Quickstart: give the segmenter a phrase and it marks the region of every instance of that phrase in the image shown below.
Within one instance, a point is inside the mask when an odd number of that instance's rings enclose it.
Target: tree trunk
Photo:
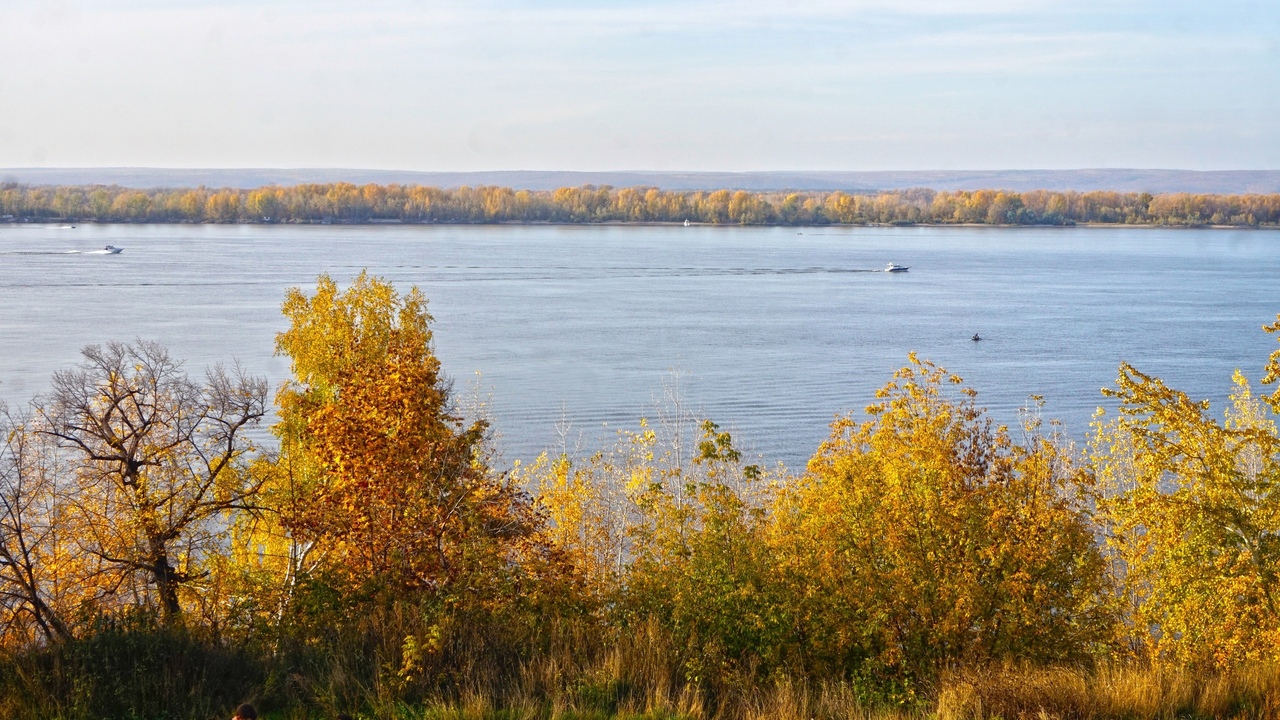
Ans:
[[[178,595],[178,587],[180,580],[176,571],[168,562],[167,554],[163,552],[158,553],[153,568],[153,572],[159,595],[164,616],[166,620],[173,620],[180,616],[181,612]]]

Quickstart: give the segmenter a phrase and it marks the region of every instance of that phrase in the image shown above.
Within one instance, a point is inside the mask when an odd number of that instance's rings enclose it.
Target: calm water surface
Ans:
[[[1011,421],[1030,393],[1047,397],[1047,411],[1080,437],[1122,358],[1197,396],[1221,401],[1237,366],[1256,378],[1275,342],[1259,328],[1280,313],[1280,233],[1265,231],[1133,229],[875,228],[788,229],[546,226],[409,227],[117,226],[44,227],[0,225],[0,397],[17,404],[45,390],[50,372],[71,365],[84,344],[140,337],[161,341],[196,372],[215,362],[235,360],[278,383],[288,366],[272,354],[274,334],[284,328],[278,308],[286,287],[311,287],[322,271],[344,283],[365,267],[404,288],[416,284],[429,296],[438,355],[461,391],[480,373],[508,462],[560,444],[559,425],[588,451],[603,433],[655,415],[655,404],[675,372],[687,405],[733,431],[740,444],[798,469],[826,435],[835,414],[862,408],[912,350],[965,377],[1000,421]],[[126,247],[122,255],[67,254],[108,244]],[[870,273],[891,261],[912,267],[908,274]]]

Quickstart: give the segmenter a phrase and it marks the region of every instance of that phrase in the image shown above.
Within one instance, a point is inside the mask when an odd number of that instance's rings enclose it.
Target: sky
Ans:
[[[1280,3],[1275,0],[678,0],[546,1],[314,0],[0,0],[0,167],[341,167],[416,170],[889,170],[1128,167],[1201,169],[1280,169]]]

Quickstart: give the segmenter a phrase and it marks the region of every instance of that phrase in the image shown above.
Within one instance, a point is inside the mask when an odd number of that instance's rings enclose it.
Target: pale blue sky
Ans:
[[[601,170],[940,169],[1151,167],[1206,169],[1280,169],[1280,3],[1275,0],[1029,0],[799,0],[555,2],[244,1],[0,0],[0,166],[353,167],[422,170],[547,169]]]

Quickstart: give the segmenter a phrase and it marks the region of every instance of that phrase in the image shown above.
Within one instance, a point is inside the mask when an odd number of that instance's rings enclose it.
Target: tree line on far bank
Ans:
[[[1180,193],[1160,194],[1095,191],[941,191],[913,189],[873,193],[825,192],[672,191],[654,188],[566,187],[551,191],[531,191],[489,186],[448,189],[411,185],[304,184],[290,187],[135,189],[112,186],[33,186],[0,183],[0,216],[13,221],[253,223],[524,223],[685,222],[745,225],[910,224],[1070,225],[1075,223],[1264,226],[1280,225],[1280,194],[1217,195]]]
[[[1110,394],[1120,409],[1098,417],[1085,448],[1074,448],[1031,402],[1015,428],[995,425],[960,378],[912,355],[860,416],[842,416],[800,474],[751,462],[715,423],[681,414],[619,434],[617,444],[585,456],[549,453],[506,472],[495,466],[486,421],[461,410],[435,356],[425,297],[362,274],[346,290],[322,275],[314,292],[289,291],[275,351],[291,360],[291,378],[276,389],[272,447],[254,443],[270,402],[266,380],[217,366],[194,379],[161,346],[144,341],[86,347],[80,364],[54,374],[49,392],[25,407],[0,412],[0,714],[10,718],[209,717],[249,699],[293,718],[351,712],[367,717],[855,718],[876,705],[911,711],[960,702],[952,717],[982,717],[1007,696],[1041,692],[1061,706],[1081,673],[1140,668],[1157,688],[1128,694],[1172,710],[1118,712],[1123,717],[1188,717],[1179,702],[1197,702],[1202,716],[1271,717],[1280,692],[1280,483],[1280,349],[1269,357],[1257,395],[1242,374],[1224,415],[1124,363]],[[1199,700],[1178,699],[1168,677],[1203,677]],[[972,700],[1001,677],[1014,689]],[[1020,667],[1042,680],[1035,688],[1009,674]],[[1048,717],[1035,699],[1019,717]],[[1104,717],[1051,706],[1058,717]],[[1244,668],[1252,684],[1232,685]]]

